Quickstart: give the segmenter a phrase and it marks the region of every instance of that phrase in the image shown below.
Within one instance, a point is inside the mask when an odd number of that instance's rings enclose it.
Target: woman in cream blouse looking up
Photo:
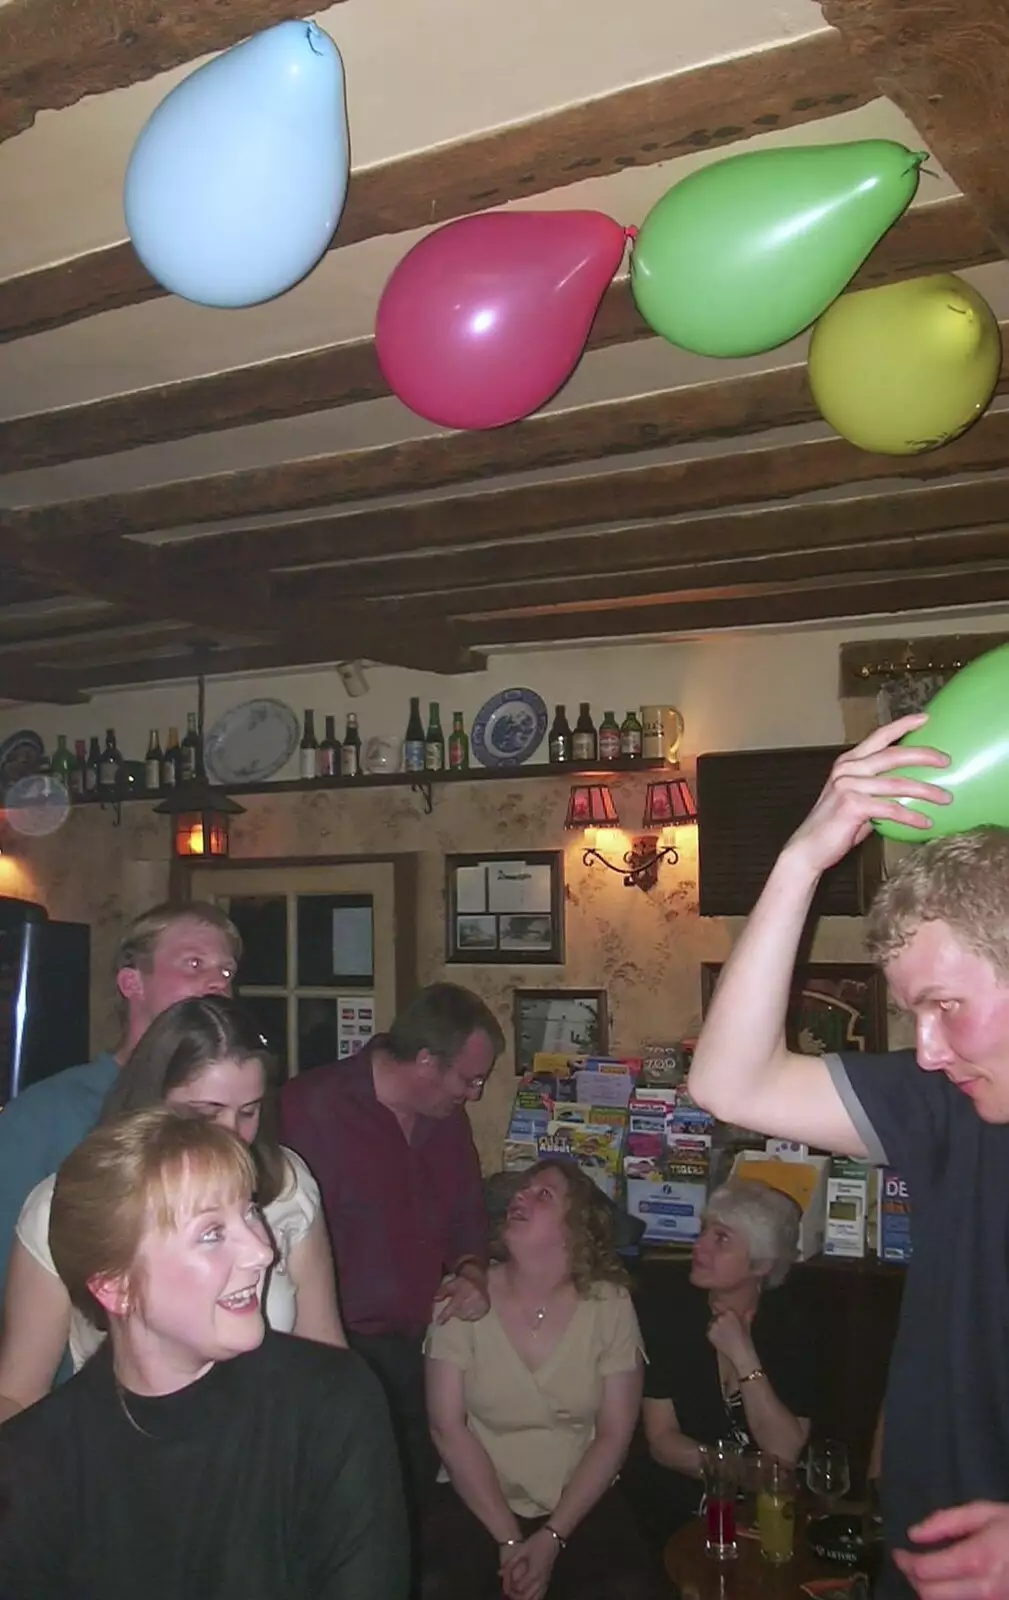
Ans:
[[[508,1209],[501,1240],[504,1258],[489,1271],[490,1312],[479,1322],[454,1321],[431,1327],[426,1345],[428,1404],[432,1433],[449,1479],[437,1488],[427,1517],[422,1565],[422,1600],[526,1600],[658,1600],[669,1595],[615,1482],[633,1434],[642,1392],[641,1338],[622,1269],[613,1250],[611,1220],[605,1200],[585,1173],[565,1161],[545,1161],[532,1168]]]
[[[299,1156],[279,1145],[272,1133],[268,1095],[272,1061],[254,1021],[237,1002],[223,996],[184,999],[167,1009],[151,1025],[120,1072],[104,1103],[101,1121],[108,1124],[121,1114],[165,1104],[221,1123],[250,1146],[257,1170],[257,1198],[277,1252],[266,1297],[266,1319],[273,1329],[335,1345],[346,1343],[339,1313],[332,1257],[316,1182]],[[40,1399],[51,1389],[67,1345],[76,1371],[100,1345],[104,1336],[74,1308],[55,1268],[49,1246],[49,1222],[55,1174],[33,1189],[20,1214],[6,1285],[0,1355],[0,1421]]]

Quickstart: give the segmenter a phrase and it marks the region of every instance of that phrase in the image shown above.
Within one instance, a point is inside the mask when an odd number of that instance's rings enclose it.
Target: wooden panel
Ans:
[[[38,111],[66,108],[89,96],[124,87],[231,46],[261,29],[299,15],[289,0],[243,0],[225,7],[208,0],[158,0],[156,7],[137,0],[43,0],[12,0],[0,8],[0,141],[32,126]]]
[[[842,747],[813,747],[809,748],[703,754],[697,760],[697,786],[699,871],[699,906],[701,916],[749,915],[782,848],[813,806]],[[813,904],[813,915],[863,916],[882,875],[882,851],[879,837],[875,835],[822,876]]]

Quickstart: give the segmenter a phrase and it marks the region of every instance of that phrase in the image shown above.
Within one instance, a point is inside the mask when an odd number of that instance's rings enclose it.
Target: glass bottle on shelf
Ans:
[[[448,763],[451,771],[464,771],[469,769],[469,741],[465,730],[463,713],[456,710],[453,714],[453,725],[448,744]]]
[[[201,742],[198,730],[196,713],[189,712],[187,716],[187,731],[180,748],[179,779],[181,783],[191,782],[201,775],[203,767]]]
[[[77,801],[83,798],[85,791],[85,780],[87,764],[87,744],[85,739],[76,739],[75,744],[75,753],[69,773],[69,791],[72,800]]]
[[[101,754],[98,736],[92,735],[90,739],[84,777],[84,789],[86,794],[97,795],[99,786],[99,770],[101,762]]]
[[[115,797],[119,792],[122,767],[122,757],[117,745],[114,728],[107,728],[105,746],[101,753],[98,771],[98,788],[101,795],[106,798]]]
[[[621,753],[621,738],[619,725],[612,710],[606,710],[598,731],[598,757],[603,763],[617,762]]]
[[[429,717],[425,740],[425,757],[424,762],[425,770],[440,771],[445,769],[445,742],[440,720],[440,707],[438,702],[431,702],[429,706]]]
[[[160,744],[159,733],[157,729],[150,729],[149,742],[145,758],[144,779],[144,785],[147,793],[158,793],[162,785],[162,774],[163,754]]]
[[[577,762],[594,763],[597,759],[597,737],[588,702],[580,702],[579,713],[572,737],[572,759]]]
[[[634,759],[641,758],[643,734],[642,725],[634,709],[628,710],[620,730],[620,753],[622,757]]]
[[[572,741],[571,730],[567,719],[565,706],[561,704],[555,707],[555,717],[548,736],[548,746],[549,760],[551,764],[566,764],[572,759]]]
[[[357,715],[353,713],[347,713],[345,737],[340,748],[340,772],[342,777],[355,778],[361,775],[362,768],[361,759],[361,743]]]
[[[57,737],[57,747],[51,759],[51,775],[58,780],[69,793],[70,789],[70,774],[74,763],[74,759],[67,745],[67,736],[61,733]]]
[[[306,709],[304,713],[304,730],[299,749],[299,767],[300,777],[304,780],[314,780],[319,776],[318,761],[318,741],[316,737],[314,725],[314,710]]]
[[[318,752],[317,769],[319,777],[331,777],[337,774],[339,767],[339,759],[335,728],[335,717],[328,714],[325,718],[325,735],[319,746]]]
[[[170,725],[161,765],[161,786],[164,791],[176,788],[180,780],[181,750],[177,727]]]
[[[407,772],[423,771],[425,767],[425,756],[426,748],[425,733],[420,713],[420,697],[410,697],[410,713],[403,748],[403,769]]]

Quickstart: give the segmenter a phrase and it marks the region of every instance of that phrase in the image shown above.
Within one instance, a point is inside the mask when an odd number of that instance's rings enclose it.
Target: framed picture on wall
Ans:
[[[562,964],[564,957],[564,902],[563,853],[559,851],[513,852],[447,856],[446,860],[446,934],[447,962],[463,964]]]
[[[789,1048],[800,1053],[819,1054],[860,1051],[874,1053],[887,1050],[886,987],[882,973],[873,963],[808,963],[795,968],[786,1024],[786,1036]],[[701,963],[702,1011],[706,1013],[723,964]]]
[[[604,1055],[609,1045],[609,1022],[606,990],[551,989],[537,990],[514,990],[514,1052],[516,1073],[521,1075],[532,1070],[534,1056],[538,1053],[554,1053],[568,1055]]]

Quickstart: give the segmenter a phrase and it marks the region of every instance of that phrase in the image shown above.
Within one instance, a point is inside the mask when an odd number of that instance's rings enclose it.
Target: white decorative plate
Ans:
[[[214,782],[224,785],[263,781],[279,771],[292,756],[300,741],[300,723],[292,709],[280,700],[265,698],[248,701],[232,708],[219,718],[205,739],[204,757],[207,774]]]

